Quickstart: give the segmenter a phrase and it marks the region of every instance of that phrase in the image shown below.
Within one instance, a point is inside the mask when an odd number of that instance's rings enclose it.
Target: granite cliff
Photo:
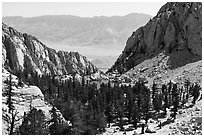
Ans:
[[[39,74],[49,74],[47,73],[58,75],[72,74],[75,73],[82,75],[83,74],[90,74],[99,71],[92,63],[87,60],[87,58],[81,55],[77,52],[73,52],[57,51],[48,47],[41,42],[35,37],[25,33],[24,34],[19,32],[11,27],[8,27],[6,24],[2,23],[2,65],[3,67],[11,70],[14,74],[21,70],[28,69],[26,70],[36,72]]]
[[[186,64],[198,61],[202,59],[202,4],[198,2],[179,2],[181,3],[175,2],[170,2],[161,7],[161,8],[155,17],[152,18],[146,25],[141,27],[132,33],[132,35],[127,39],[126,46],[121,55],[120,55],[115,63],[108,72],[112,72],[117,71],[122,74],[146,60],[154,57],[162,53],[167,57],[168,56],[167,62],[166,64],[169,69],[172,69],[186,65]]]

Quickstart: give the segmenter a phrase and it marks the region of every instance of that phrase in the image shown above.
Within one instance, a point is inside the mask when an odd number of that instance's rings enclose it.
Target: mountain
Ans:
[[[87,58],[81,55],[77,52],[73,52],[57,51],[46,46],[35,37],[26,33],[21,33],[3,23],[2,24],[2,65],[3,67],[11,70],[15,74],[21,71],[25,70],[30,73],[31,72],[36,72],[39,74],[49,74],[47,73],[58,75],[72,74],[75,73],[82,75],[83,74],[89,74],[97,72],[98,70],[91,62],[87,60]]]
[[[152,16],[144,14],[136,13],[132,13],[125,16],[115,16],[107,17],[103,16],[97,17],[99,16],[93,17],[82,17],[67,15],[49,15],[37,17],[20,17],[16,16],[12,17],[3,17],[2,20],[8,25],[13,27],[22,32],[26,32],[39,38],[46,43],[60,43],[69,46],[69,45],[76,46],[84,45],[88,46],[93,45],[101,45],[105,46],[106,44],[113,45],[123,45],[128,37],[129,33],[133,30],[138,28],[140,26],[145,24]]]
[[[170,2],[161,7],[161,8],[155,17],[152,18],[146,25],[141,27],[132,33],[132,34],[128,39],[125,47],[121,55],[120,55],[115,63],[108,72],[113,72],[117,71],[122,74],[127,74],[132,77],[136,77],[140,76],[145,77],[152,79],[157,79],[171,73],[173,75],[172,71],[182,68],[191,63],[198,62],[196,66],[190,64],[191,70],[194,68],[199,68],[199,72],[202,72],[201,68],[202,64],[202,12],[202,4],[199,2]],[[202,73],[199,73],[200,81],[201,79]],[[183,69],[180,73],[186,74]]]

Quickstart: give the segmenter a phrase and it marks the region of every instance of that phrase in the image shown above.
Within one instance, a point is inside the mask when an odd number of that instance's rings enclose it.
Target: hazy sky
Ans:
[[[75,15],[84,17],[101,16],[102,16],[125,15],[131,13],[145,13],[150,15],[155,16],[158,11],[161,7],[161,6],[165,4],[164,2],[143,2],[145,3],[139,2],[130,2],[132,3],[119,2],[113,3],[115,2],[102,2],[104,3],[98,2],[95,3],[91,2],[80,2],[76,3],[72,2],[42,2],[3,2],[2,5],[2,15],[5,16],[20,16],[29,17],[45,15]]]

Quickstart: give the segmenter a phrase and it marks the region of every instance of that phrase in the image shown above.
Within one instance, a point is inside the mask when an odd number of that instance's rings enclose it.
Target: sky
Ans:
[[[126,15],[130,13],[143,13],[155,16],[158,11],[165,2],[3,2],[2,5],[2,16],[15,16],[32,17],[46,15],[72,15],[84,17],[103,16],[112,16],[117,15],[121,16]]]

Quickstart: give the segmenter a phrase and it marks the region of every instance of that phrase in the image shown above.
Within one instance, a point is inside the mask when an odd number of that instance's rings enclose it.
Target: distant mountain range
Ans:
[[[132,13],[125,16],[115,16],[107,17],[103,16],[95,17],[82,17],[67,15],[50,15],[35,17],[22,17],[18,16],[10,17],[2,17],[3,22],[10,26],[15,28],[21,32],[28,33],[37,37],[44,43],[56,43],[65,45],[70,46],[76,46],[103,45],[106,49],[105,45],[118,45],[123,46],[128,37],[132,31],[143,25],[150,20],[151,16],[146,14],[136,13]]]

